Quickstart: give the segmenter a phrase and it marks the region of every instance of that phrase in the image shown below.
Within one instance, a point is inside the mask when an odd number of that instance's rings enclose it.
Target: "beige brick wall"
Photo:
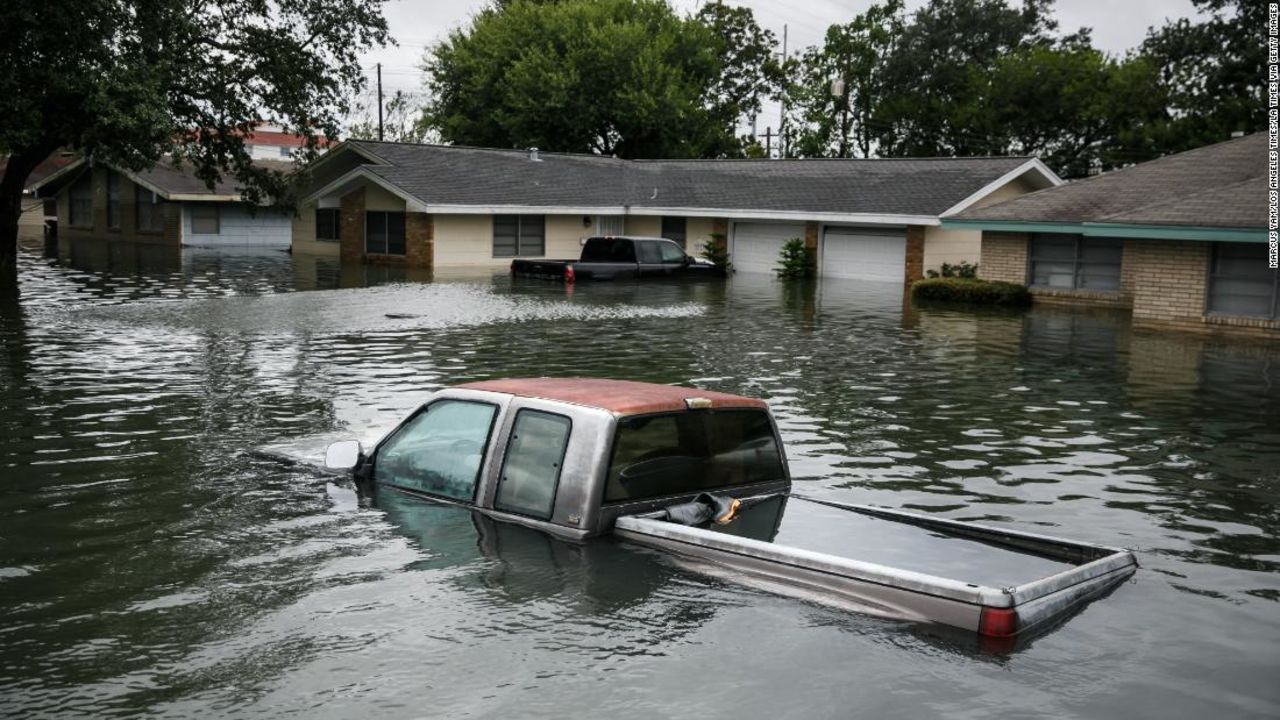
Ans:
[[[1207,265],[1209,256],[1209,244],[1201,242],[1146,240],[1135,240],[1126,245],[1125,259],[1132,267],[1130,281],[1133,285],[1133,314],[1135,321],[1148,321],[1200,325],[1204,316],[1206,297]]]
[[[982,233],[981,254],[978,273],[980,278],[988,280],[1027,284],[1028,235],[1024,233],[988,232]]]

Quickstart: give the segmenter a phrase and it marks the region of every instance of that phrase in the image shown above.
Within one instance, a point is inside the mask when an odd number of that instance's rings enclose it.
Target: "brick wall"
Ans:
[[[343,262],[356,263],[363,261],[365,245],[365,189],[361,187],[343,196],[340,201],[340,256]]]
[[[1126,248],[1126,262],[1132,262],[1134,267],[1134,298],[1133,315],[1135,324],[1178,327],[1183,329],[1204,330],[1234,329],[1272,336],[1280,334],[1280,321],[1257,318],[1208,315],[1206,311],[1208,273],[1212,243],[1200,242],[1153,240],[1132,240]]]
[[[93,227],[72,227],[70,223],[69,208],[71,184],[58,193],[56,201],[59,237],[71,240],[122,240],[141,243],[180,246],[182,238],[181,203],[161,201],[156,208],[164,218],[164,229],[160,231],[141,230],[137,227],[136,202],[138,187],[122,175],[120,182],[120,224],[118,228],[109,228],[107,222],[107,167],[99,166],[86,171],[90,174],[93,191]]]
[[[982,236],[981,254],[978,273],[980,278],[988,280],[1027,284],[1028,234],[1022,233],[984,232]]]
[[[433,267],[434,249],[434,224],[432,215],[425,213],[406,213],[406,264],[411,267],[425,268],[429,269]]]
[[[907,226],[906,233],[905,282],[909,284],[924,278],[924,254],[926,230],[925,226]]]
[[[1134,298],[1133,315],[1135,321],[1148,321],[1165,324],[1202,325],[1206,299],[1207,266],[1209,255],[1209,243],[1199,242],[1148,240],[1134,240],[1126,246],[1126,259],[1133,267],[1132,278]]]

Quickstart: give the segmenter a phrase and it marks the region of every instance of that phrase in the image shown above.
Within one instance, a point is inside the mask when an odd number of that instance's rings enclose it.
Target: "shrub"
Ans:
[[[936,301],[976,304],[1013,306],[1025,306],[1032,302],[1030,291],[1023,285],[1013,283],[961,278],[933,278],[918,281],[912,285],[912,297],[917,300]]]
[[[928,278],[953,278],[976,279],[978,266],[965,261],[963,261],[956,265],[944,262],[941,266],[941,272],[932,269],[927,271]]]
[[[701,256],[711,262],[719,268],[727,271],[730,265],[726,239],[724,233],[712,233],[709,238],[703,245]]]
[[[814,249],[806,247],[803,241],[799,238],[793,238],[786,241],[779,252],[779,261],[775,271],[779,278],[812,278],[816,273],[816,254]]]

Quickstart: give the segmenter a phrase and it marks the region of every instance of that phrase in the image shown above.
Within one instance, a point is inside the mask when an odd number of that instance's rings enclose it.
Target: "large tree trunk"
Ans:
[[[19,221],[22,211],[22,194],[27,179],[36,166],[49,155],[52,149],[38,148],[28,148],[9,156],[0,185],[0,295],[11,297],[17,295],[17,240]]]

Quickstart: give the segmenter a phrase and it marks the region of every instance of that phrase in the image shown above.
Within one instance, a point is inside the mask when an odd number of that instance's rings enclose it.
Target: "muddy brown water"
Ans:
[[[21,254],[21,298],[0,302],[0,717],[47,717],[695,717],[788,718],[841,717],[1277,717],[1280,700],[1280,344],[1132,330],[1125,315],[1039,307],[1019,314],[913,307],[896,287],[843,281],[791,286],[763,276],[738,275],[726,283],[556,286],[486,273],[435,278],[271,253],[230,256],[81,242],[50,258],[30,247]],[[655,553],[608,541],[577,545],[405,497],[364,504],[349,485],[247,454],[262,443],[392,423],[441,385],[476,379],[540,374],[606,376],[695,386],[768,398],[779,420],[797,485],[812,495],[938,514],[1136,549],[1142,566],[1136,577],[1056,630],[1011,653],[995,653],[921,626],[858,615],[695,572]]]

